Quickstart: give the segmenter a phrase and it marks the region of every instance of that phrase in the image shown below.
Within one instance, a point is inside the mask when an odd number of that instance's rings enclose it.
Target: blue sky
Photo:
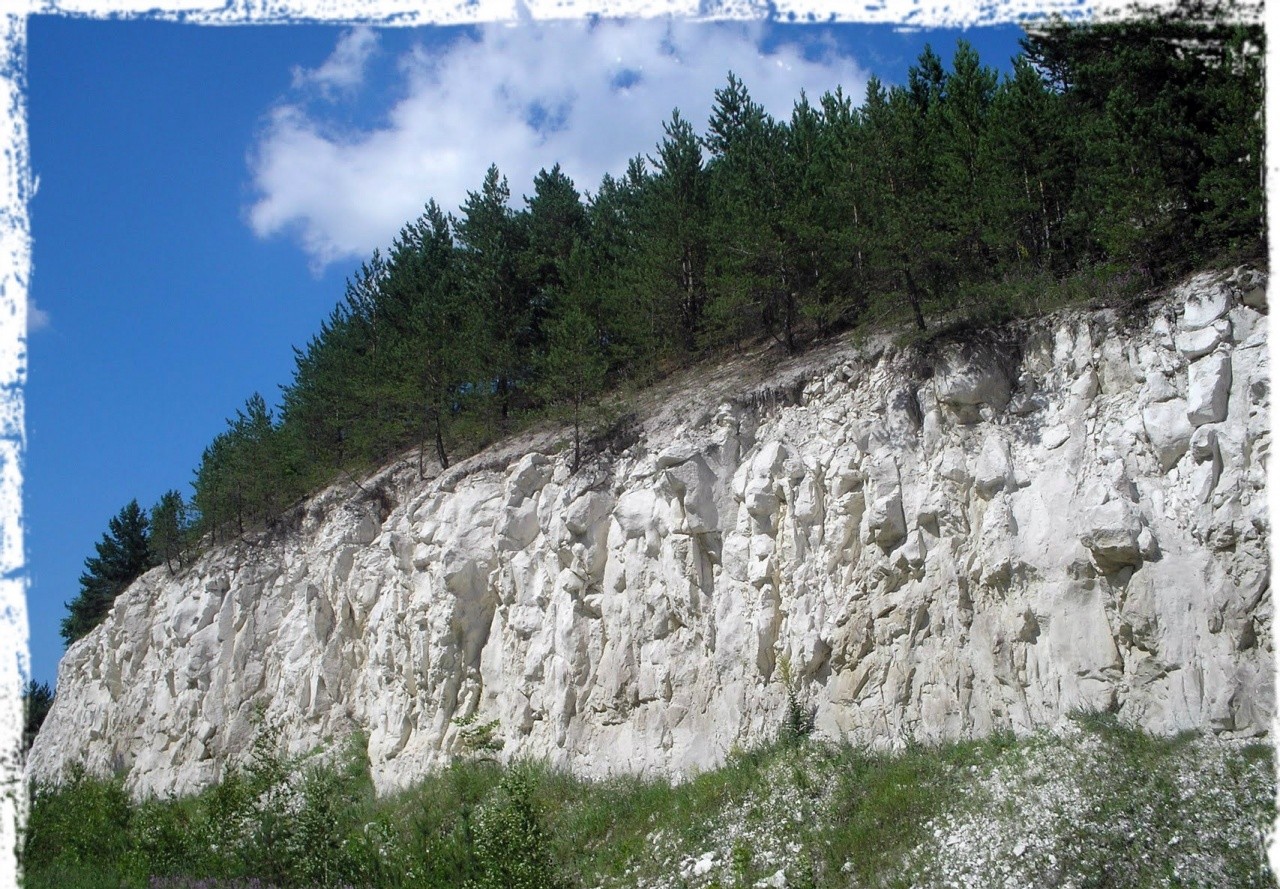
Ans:
[[[27,96],[32,168],[40,183],[30,207],[33,242],[24,475],[24,515],[32,678],[53,684],[63,647],[58,628],[84,565],[111,517],[133,497],[147,508],[171,487],[186,494],[203,449],[255,390],[273,404],[292,371],[292,346],[303,346],[342,295],[345,277],[431,198],[453,210],[494,160],[507,175],[518,202],[538,169],[560,161],[582,190],[593,190],[603,171],[621,172],[628,156],[651,151],[673,106],[700,126],[731,67],[771,112],[785,116],[803,86],[814,98],[838,83],[859,100],[868,74],[899,83],[927,41],[948,61],[958,35],[974,43],[985,63],[1006,71],[1021,32],[1012,26],[900,33],[887,26],[698,25],[649,22],[372,30],[316,25],[207,27],[169,23],[36,16],[29,19]]]

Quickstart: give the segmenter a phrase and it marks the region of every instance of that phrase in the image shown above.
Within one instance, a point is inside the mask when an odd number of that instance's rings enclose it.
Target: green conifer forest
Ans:
[[[1032,313],[1103,292],[1137,294],[1202,265],[1264,258],[1262,25],[1200,22],[1177,16],[1106,24],[1051,23],[1027,33],[1009,74],[1001,76],[961,41],[948,68],[927,48],[898,86],[871,80],[865,95],[798,96],[789,119],[774,119],[731,72],[702,128],[674,109],[657,145],[641,146],[625,170],[585,189],[556,166],[515,187],[494,166],[454,215],[424,196],[424,211],[362,265],[312,339],[296,350],[296,367],[276,406],[255,393],[203,452],[189,503],[171,497],[151,513],[154,559],[178,570],[195,540],[221,541],[271,524],[310,491],[413,450],[423,473],[449,464],[536,419],[553,416],[573,425],[574,466],[581,462],[595,407],[608,392],[644,385],[678,368],[747,347],[793,352],[849,329],[900,326],[904,334],[929,335],[947,325]],[[75,602],[64,633],[70,641],[89,630],[105,611]]]

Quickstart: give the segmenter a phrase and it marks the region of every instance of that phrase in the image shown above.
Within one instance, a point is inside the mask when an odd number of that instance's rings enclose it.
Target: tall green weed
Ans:
[[[1004,853],[987,836],[1020,836],[1032,822],[1053,828],[1028,839],[1023,885],[1051,874],[1054,885],[1144,888],[1180,885],[1276,886],[1266,864],[1264,835],[1275,814],[1271,748],[1205,746],[1197,738],[1155,738],[1104,715],[1080,715],[1078,735],[1016,739],[1008,735],[935,746],[915,744],[897,752],[870,752],[789,731],[790,713],[775,743],[732,753],[723,766],[679,782],[632,776],[592,782],[530,762],[460,761],[403,790],[377,798],[361,741],[326,756],[283,756],[277,734],[265,729],[249,755],[216,786],[193,798],[131,801],[119,779],[95,777],[73,767],[60,787],[36,786],[22,859],[30,889],[559,889],[576,887],[769,885],[782,872],[789,886],[942,886],[947,870],[933,865],[948,836],[965,837],[975,855]],[[1062,818],[1026,810],[1030,798],[1054,801],[1055,785],[1089,788],[1082,818]],[[1048,772],[1016,792],[992,797],[987,784],[1012,781],[1034,763]]]

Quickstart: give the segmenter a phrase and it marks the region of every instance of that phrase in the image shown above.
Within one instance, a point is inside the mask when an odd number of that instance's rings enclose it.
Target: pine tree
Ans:
[[[1063,85],[1066,108],[1081,159],[1072,200],[1073,252],[1086,257],[1120,259],[1154,279],[1184,268],[1194,258],[1240,235],[1250,240],[1261,230],[1261,135],[1260,28],[1198,21],[1200,12],[1190,7],[1170,15],[1088,26],[1057,23],[1029,33],[1022,44],[1031,63]],[[1245,207],[1245,220],[1220,226],[1209,220],[1241,219],[1234,210]],[[1192,240],[1197,233],[1211,236],[1207,244]],[[1257,48],[1250,64],[1246,44]]]
[[[927,47],[900,86],[888,87],[872,76],[859,108],[838,89],[813,106],[802,93],[787,122],[771,119],[734,74],[718,92],[704,139],[675,111],[652,157],[634,156],[622,177],[606,176],[586,202],[558,165],[538,173],[523,211],[512,211],[508,183],[493,166],[453,220],[434,205],[402,229],[386,259],[378,250],[349,282],[344,297],[296,359],[277,425],[261,396],[251,399],[201,457],[192,504],[200,529],[218,538],[270,519],[294,496],[330,480],[335,471],[368,466],[417,441],[421,461],[432,440],[440,466],[447,466],[468,422],[495,408],[503,432],[511,410],[534,404],[573,411],[576,465],[586,413],[606,384],[650,382],[676,361],[765,331],[793,350],[814,327],[820,336],[863,318],[879,323],[904,314],[918,327],[965,291],[1003,298],[1017,278],[1140,269],[1153,279],[1227,250],[1242,257],[1264,246],[1262,170],[1262,28],[1197,22],[1181,13],[1155,20],[1082,26],[1052,23],[1028,35],[1010,76],[1001,81],[961,42],[949,71]],[[154,557],[173,562],[171,509],[153,515]],[[70,627],[95,608],[91,594],[77,604]]]
[[[587,234],[587,215],[581,197],[570,178],[556,165],[549,171],[543,169],[534,177],[534,196],[526,197],[528,239],[522,259],[522,277],[530,283],[534,296],[536,315],[544,315],[550,304],[550,293],[563,285],[561,266]]]
[[[54,694],[47,683],[38,683],[32,678],[23,688],[22,697],[24,716],[24,727],[22,739],[22,752],[29,750],[53,703]]]
[[[498,404],[500,427],[507,428],[516,388],[525,377],[530,324],[530,303],[528,291],[518,273],[518,260],[523,244],[521,227],[509,206],[510,188],[496,166],[490,165],[480,192],[469,192],[461,210],[462,216],[455,224],[455,234],[460,247],[464,289],[483,322],[483,341],[478,345]]]
[[[465,391],[475,386],[479,373],[478,349],[482,334],[482,317],[476,304],[466,298],[459,281],[459,265],[451,231],[452,221],[433,200],[416,222],[401,231],[386,288],[407,306],[404,324],[398,328],[396,374],[419,433],[419,473],[425,473],[424,456],[427,439],[432,438],[440,468],[449,467],[448,440],[450,421],[460,411]]]
[[[299,474],[294,467],[296,456],[285,444],[291,444],[289,437],[276,424],[262,396],[256,392],[227,424],[227,429],[218,435],[204,453],[194,481],[193,504],[198,512],[200,533],[212,533],[215,539],[233,528],[236,534],[243,534],[246,529],[267,524],[276,518],[292,498],[302,493]]]
[[[305,349],[294,348],[295,366],[292,383],[282,388],[282,425],[291,437],[299,443],[304,461],[319,470],[343,467],[347,454],[347,426],[342,396],[345,381],[351,376],[341,370],[352,355],[344,342],[347,337],[347,322],[339,308],[335,308]]]
[[[192,502],[199,516],[198,525],[201,534],[209,534],[212,540],[225,539],[233,525],[237,534],[244,531],[244,514],[243,479],[234,462],[234,442],[229,430],[218,434],[204,450],[192,484],[193,490]]]
[[[896,255],[899,286],[904,289],[917,329],[925,331],[924,307],[926,300],[937,302],[955,282],[954,260],[946,206],[942,192],[938,187],[942,134],[940,122],[945,97],[946,74],[939,57],[927,43],[916,64],[909,68],[907,88],[890,90],[890,104],[894,125],[899,190],[891,219],[893,250]]]
[[[788,125],[778,127],[781,138],[780,181],[783,185],[775,228],[789,276],[788,298],[792,300],[793,326],[802,316],[816,322],[821,331],[826,332],[839,320],[850,300],[847,292],[849,257],[848,242],[833,250],[834,235],[842,215],[833,216],[829,193],[828,158],[824,156],[824,122],[821,110],[810,103],[803,92],[795,104]],[[842,278],[841,298],[835,298],[837,290],[831,281]],[[850,208],[849,218],[856,218],[856,208]]]
[[[684,120],[677,109],[664,125],[664,138],[658,145],[658,156],[650,159],[655,171],[646,192],[641,236],[644,268],[643,283],[647,298],[661,308],[664,340],[677,342],[687,356],[697,351],[704,327],[707,296],[707,260],[709,248],[707,174],[703,165],[700,143],[688,121]]]
[[[1199,205],[1197,234],[1210,246],[1265,256],[1264,183],[1264,113],[1263,90],[1264,35],[1260,28],[1235,24],[1206,54],[1201,89],[1205,111],[1201,123],[1205,136],[1206,169],[1197,186],[1196,195]]]
[[[1207,168],[1198,184],[1198,234],[1212,246],[1265,255],[1265,216],[1263,152],[1263,63],[1266,57],[1263,29],[1237,24],[1223,33],[1204,62],[1202,92],[1205,111],[1201,124],[1208,135],[1204,144]]]
[[[247,399],[244,410],[238,410],[236,418],[229,422],[234,448],[233,465],[242,478],[242,489],[244,493],[244,518],[253,523],[260,524],[276,517],[286,501],[288,491],[285,482],[286,468],[283,461],[272,413],[259,392]]]
[[[345,319],[343,345],[340,409],[343,415],[347,448],[352,456],[365,463],[379,461],[391,451],[403,430],[403,418],[393,380],[395,326],[403,323],[410,309],[388,293],[387,283],[391,272],[391,262],[376,249],[370,261],[362,265],[355,278],[348,282],[342,308]]]
[[[804,260],[801,266],[809,281],[802,305],[804,313],[823,331],[854,320],[871,303],[878,263],[877,247],[882,245],[881,232],[885,224],[883,184],[873,181],[878,171],[876,152],[864,143],[868,137],[861,113],[854,109],[851,100],[839,88],[822,96],[819,108],[813,108],[804,97],[794,108],[789,130],[788,151],[798,178],[789,213]],[[869,90],[868,95],[883,100],[883,90]]]
[[[150,533],[148,543],[151,555],[151,561],[155,564],[164,563],[172,573],[176,567],[182,567],[185,563],[189,524],[186,505],[181,494],[176,490],[169,490],[150,510]]]
[[[991,107],[997,90],[998,76],[994,70],[981,65],[976,51],[965,41],[958,41],[951,68],[945,77],[943,98],[935,106],[928,125],[934,132],[938,152],[935,163],[945,243],[943,250],[953,261],[955,279],[981,280],[995,261],[988,248],[989,207],[984,199],[991,184],[984,147],[987,142]]]
[[[904,293],[917,328],[925,331],[924,309],[925,289],[941,253],[938,230],[938,200],[932,186],[931,160],[933,156],[924,122],[935,92],[914,68],[911,89],[896,87],[886,90],[874,75],[868,82],[867,93],[861,112],[864,154],[870,175],[867,181],[869,212],[878,225],[867,250],[875,272],[871,285],[876,290]],[[926,50],[926,59],[937,59]]]
[[[548,345],[540,369],[540,391],[547,400],[567,407],[573,427],[573,452],[572,469],[575,473],[581,464],[582,431],[590,405],[603,388],[607,366],[599,333],[584,303],[588,296],[583,289],[574,289],[565,294],[557,304],[556,313],[548,324]],[[585,261],[585,254],[580,250],[574,253],[569,262]]]
[[[1069,265],[1063,249],[1063,223],[1072,187],[1073,145],[1068,136],[1069,121],[1064,112],[1062,94],[1055,92],[1023,55],[1014,59],[1013,73],[1000,84],[992,101],[990,126],[983,146],[985,178],[981,190],[988,222],[987,244],[1001,256],[1005,268],[1017,268],[1030,264],[1041,270]]]
[[[597,192],[589,197],[587,209],[588,235],[577,262],[563,270],[568,287],[588,288],[597,298],[586,310],[591,313],[605,344],[610,369],[618,376],[641,382],[652,378],[656,371],[666,328],[661,322],[663,313],[655,292],[646,286],[648,258],[643,241],[651,181],[642,157],[631,158],[625,175],[618,179],[606,174]]]
[[[68,604],[69,614],[61,623],[61,635],[68,644],[81,638],[103,621],[118,595],[131,583],[152,565],[148,541],[148,520],[136,500],[131,500],[108,524],[108,529],[95,547],[97,555],[85,559],[85,571],[80,578],[80,594]]]
[[[790,352],[795,350],[794,329],[798,320],[795,273],[784,216],[791,183],[787,182],[786,130],[752,100],[744,84],[730,72],[727,86],[717,93],[705,143],[712,156],[707,166],[710,195],[710,244],[711,284],[715,291],[710,312],[722,337],[735,343],[762,326],[781,340]]]

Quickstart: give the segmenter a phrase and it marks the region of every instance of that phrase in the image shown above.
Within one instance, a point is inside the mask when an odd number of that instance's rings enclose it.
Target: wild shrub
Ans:
[[[796,743],[808,737],[813,733],[815,725],[815,711],[801,702],[800,683],[794,672],[789,658],[784,656],[778,662],[780,681],[784,687],[787,699],[786,715],[779,736],[784,743]]]
[[[389,843],[385,825],[380,830],[372,817],[373,793],[366,760],[356,743],[329,761],[309,762],[304,758],[289,758],[271,753],[272,733],[264,733],[264,745],[255,751],[244,777],[251,794],[240,801],[250,803],[241,820],[248,832],[244,846],[245,872],[288,886],[327,887],[345,885],[361,877],[376,876],[375,860]]]
[[[186,800],[160,799],[135,804],[130,824],[130,841],[125,869],[135,880],[144,881],[151,877],[176,877],[207,866],[208,848],[204,840],[205,829],[194,801]]]
[[[496,719],[485,723],[478,723],[476,714],[465,717],[455,718],[452,722],[458,729],[459,743],[463,753],[474,759],[497,762],[495,755],[504,747],[504,740],[497,735],[501,721]]]
[[[474,823],[474,851],[479,871],[478,878],[468,883],[468,889],[558,889],[567,885],[558,876],[551,856],[549,838],[543,826],[541,813],[534,799],[535,782],[532,770],[527,764],[516,764],[507,771],[497,789],[478,811]]]
[[[214,788],[193,798],[130,802],[119,780],[96,778],[73,768],[61,787],[36,787],[23,859],[26,889],[514,889],[668,884],[677,872],[689,887],[773,884],[781,871],[790,887],[947,885],[962,875],[991,872],[990,885],[1054,885],[1143,889],[1180,885],[1275,889],[1265,856],[1265,833],[1275,817],[1273,755],[1268,745],[1237,746],[1195,737],[1156,738],[1124,725],[1111,714],[1080,714],[1079,733],[1018,739],[1011,735],[879,753],[814,739],[735,750],[724,765],[679,783],[636,776],[593,782],[524,762],[507,767],[464,759],[400,792],[377,799],[359,741],[342,756],[285,757],[267,730],[245,761]],[[714,869],[694,879],[690,864],[711,851]]]
[[[81,764],[73,764],[68,769],[61,786],[36,786],[33,790],[22,863],[26,869],[77,866],[118,870],[128,850],[130,828],[133,811],[121,779],[93,777]]]

